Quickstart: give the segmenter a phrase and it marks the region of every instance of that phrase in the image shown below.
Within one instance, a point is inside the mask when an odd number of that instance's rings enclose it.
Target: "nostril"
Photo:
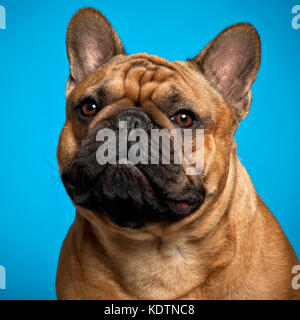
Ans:
[[[131,121],[130,129],[131,127],[131,129],[135,129],[142,128],[143,127],[142,122],[139,118],[133,118]]]

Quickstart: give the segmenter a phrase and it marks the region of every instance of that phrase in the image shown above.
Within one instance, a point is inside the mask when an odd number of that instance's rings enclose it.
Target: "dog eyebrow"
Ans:
[[[93,101],[98,103],[102,106],[108,105],[110,101],[109,96],[106,89],[106,82],[99,87],[94,89],[93,91],[86,95],[82,96],[76,101],[75,101],[71,104],[76,107],[76,106],[84,104],[84,103]]]
[[[172,116],[173,114],[177,112],[181,109],[184,109],[189,110],[193,112],[197,115],[197,127],[202,128],[208,128],[213,124],[213,120],[210,117],[206,116],[200,116],[195,109],[191,103],[185,100],[176,89],[173,85],[170,88],[169,94],[163,98],[158,101],[153,101],[153,99],[150,100],[154,103],[155,103],[158,108],[164,113],[168,116]]]
[[[169,106],[174,107],[180,105],[187,105],[186,101],[183,99],[179,93],[175,88],[176,87],[171,86],[169,91],[168,94],[161,97],[156,98],[154,102],[153,95],[150,98],[150,100],[158,106],[160,110],[164,112],[168,109],[171,107]]]
[[[170,88],[170,93],[167,98],[167,101],[168,103],[173,105],[178,104],[183,104],[184,102],[181,96],[177,90],[173,87]]]
[[[106,83],[108,82],[105,82],[101,87],[97,89],[97,96],[98,100],[102,102],[105,106],[106,103],[107,105],[109,101],[107,101],[109,96],[108,95],[106,91],[107,91],[106,88]]]
[[[174,111],[176,111],[181,107],[185,109],[189,109],[192,111],[194,110],[193,106],[183,98],[173,85],[172,87],[171,85],[169,92],[167,92],[169,93],[161,98],[154,99],[158,101],[153,101],[153,99],[150,100],[157,105],[159,109],[165,113],[171,113]]]

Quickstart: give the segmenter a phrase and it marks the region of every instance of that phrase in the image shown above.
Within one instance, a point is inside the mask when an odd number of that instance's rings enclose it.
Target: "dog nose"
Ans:
[[[138,108],[134,107],[133,108],[129,108],[122,111],[115,116],[115,126],[117,129],[121,129],[124,123],[125,122],[126,122],[128,131],[135,129],[142,129],[146,131],[147,131],[152,128],[152,122],[149,116],[142,110]]]

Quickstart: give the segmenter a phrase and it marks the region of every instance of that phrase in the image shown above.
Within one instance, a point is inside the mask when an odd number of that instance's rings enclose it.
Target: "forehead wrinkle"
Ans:
[[[144,74],[145,79],[147,77],[151,80],[147,81],[143,81],[143,78],[142,81],[140,99],[139,103],[143,103],[148,100],[153,102],[154,103],[155,99],[153,99],[153,98],[157,91],[164,87],[168,88],[167,90],[163,90],[163,94],[168,94],[170,85],[170,80],[174,79],[174,72],[165,74],[165,70],[162,70],[162,68],[158,68],[155,72],[149,74],[149,71]],[[158,71],[162,71],[159,76],[157,74],[160,72]]]
[[[139,63],[143,63],[148,65],[149,66],[151,65],[155,67],[164,67],[169,69],[173,71],[176,71],[177,67],[174,63],[164,59],[158,56],[145,54],[146,53],[141,53],[143,54],[135,54],[126,56],[122,56],[122,60],[121,58],[116,60],[115,62],[115,66],[119,69],[120,65],[125,65],[129,64],[129,68],[131,65],[135,65]]]
[[[125,77],[127,72],[133,67],[138,65],[142,65],[149,70],[156,70],[162,67],[171,71],[181,74],[182,66],[177,61],[171,62],[162,58],[158,56],[141,53],[142,54],[126,55],[119,55],[114,58],[109,62],[99,69],[94,73],[90,75],[82,82],[71,92],[70,96],[73,96],[74,100],[78,100],[80,97],[82,92],[87,92],[91,88],[96,88],[99,84],[100,80],[109,79],[111,78],[112,74],[117,74],[121,72],[125,72]]]
[[[175,76],[182,79],[186,86],[194,93],[195,97],[199,96],[199,91],[195,92],[195,87],[190,85],[191,78],[198,83],[200,79],[196,79],[192,71],[187,67],[185,62],[179,61],[171,62],[163,59],[163,58],[155,56],[150,56],[146,54],[136,54],[138,55],[128,56],[129,70],[133,67],[139,65],[143,65],[147,69],[144,73],[139,79],[140,85],[147,87],[148,90],[153,92],[148,93],[153,96],[154,92],[157,88],[153,84],[149,85],[150,82],[163,83],[169,79],[171,75]],[[138,102],[142,103],[147,98],[145,94],[142,93],[144,88],[140,88],[140,98]],[[153,90],[149,90],[150,87]],[[166,75],[163,74],[166,73]]]
[[[130,97],[133,101],[139,105],[148,98],[151,94],[153,90],[159,83],[163,83],[173,75],[174,71],[164,66],[159,67],[152,63],[140,59],[132,63],[123,71],[123,79],[126,90],[126,95]]]
[[[139,103],[140,94],[141,90],[141,85],[140,83],[141,79],[147,70],[144,66],[139,66],[139,65],[132,68],[130,68],[129,72],[126,73],[124,79],[125,93],[127,97],[137,104]]]

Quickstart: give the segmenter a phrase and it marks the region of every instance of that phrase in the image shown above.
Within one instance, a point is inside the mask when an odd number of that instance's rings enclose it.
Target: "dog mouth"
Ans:
[[[129,162],[118,161],[118,163],[107,165],[97,177],[87,183],[84,175],[79,179],[82,183],[70,183],[70,179],[63,174],[62,179],[67,191],[74,203],[91,210],[96,213],[101,213],[106,215],[118,225],[128,227],[139,228],[150,222],[161,221],[176,221],[192,213],[200,206],[204,198],[204,194],[192,188],[185,190],[179,194],[170,190],[165,193],[165,189],[154,184],[150,176],[142,169]]]
[[[153,185],[150,180],[143,171],[128,161],[127,163],[123,164],[119,164],[119,166],[127,166],[126,170],[130,171],[132,177],[136,179],[137,184],[142,191],[146,200],[150,204],[158,200],[163,203],[171,210],[176,214],[180,215],[189,213],[196,208],[200,200],[198,195],[189,193],[184,195],[181,199],[173,199],[169,197],[160,196],[156,189]],[[109,168],[106,173],[106,182],[108,186],[112,186],[112,181],[111,179],[115,170],[118,170],[117,165]]]
[[[188,200],[173,200],[165,199],[165,201],[170,210],[180,215],[186,215],[193,212],[199,205],[200,204],[200,200],[199,198],[195,199],[196,198],[191,196]]]

